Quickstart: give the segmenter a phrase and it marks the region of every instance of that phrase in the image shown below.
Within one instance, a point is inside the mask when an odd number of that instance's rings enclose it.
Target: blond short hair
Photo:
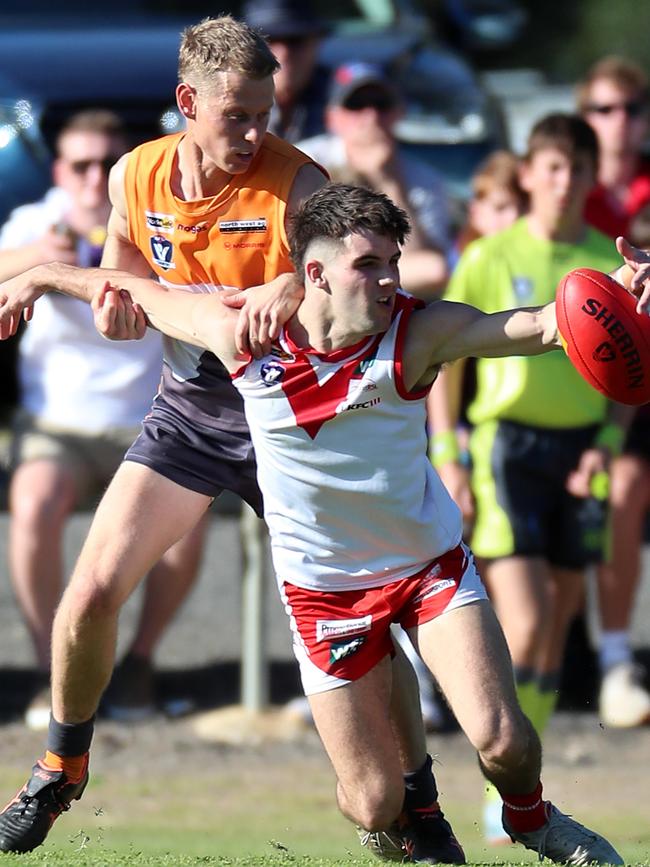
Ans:
[[[183,31],[180,44],[178,75],[180,82],[186,82],[199,89],[209,89],[214,82],[216,73],[227,71],[236,72],[258,81],[274,74],[279,68],[279,64],[263,36],[245,23],[236,20],[227,14],[216,18],[207,18]]]
[[[56,151],[60,153],[61,141],[70,134],[77,133],[95,133],[102,134],[108,137],[120,139],[126,144],[127,140],[127,133],[122,117],[107,109],[97,108],[78,112],[70,116],[63,125],[56,136],[55,147]]]
[[[649,90],[648,77],[640,65],[628,59],[614,55],[608,55],[591,66],[583,78],[579,81],[576,91],[576,98],[579,111],[583,114],[587,112],[590,101],[590,93],[593,83],[598,80],[609,80],[622,90],[637,94],[644,102],[648,102]]]

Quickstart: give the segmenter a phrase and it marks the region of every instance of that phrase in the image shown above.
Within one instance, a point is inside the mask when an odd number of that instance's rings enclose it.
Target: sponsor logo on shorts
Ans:
[[[284,367],[278,362],[272,360],[262,364],[260,373],[262,381],[266,387],[270,387],[274,385],[284,377],[285,371]]]
[[[145,216],[147,229],[158,233],[173,234],[175,226],[175,220],[174,215],[145,210]]]
[[[318,620],[316,626],[316,640],[319,642],[325,640],[331,640],[337,638],[349,637],[369,632],[371,628],[372,620],[372,615],[367,615],[363,617],[358,618],[335,620]]]
[[[351,655],[359,650],[365,641],[365,637],[358,637],[346,642],[333,642],[330,647],[330,665],[335,663]]]
[[[588,298],[580,309],[589,316],[594,318],[607,333],[615,345],[615,350],[619,352],[625,361],[628,380],[628,387],[633,388],[642,387],[644,383],[644,373],[639,353],[632,337],[623,324],[604,304],[596,299]],[[609,358],[600,358],[597,360],[613,360]]]
[[[172,260],[173,254],[173,245],[168,239],[161,235],[154,235],[150,240],[151,249],[154,263],[164,270],[168,270],[176,267]]]
[[[428,587],[424,593],[417,596],[420,601],[436,595],[448,589],[456,587],[456,581],[450,578],[442,579],[438,579],[434,581],[432,586]]]
[[[220,221],[218,223],[218,229],[220,233],[224,233],[261,232],[266,232],[268,227],[266,217],[261,217],[256,219]]]

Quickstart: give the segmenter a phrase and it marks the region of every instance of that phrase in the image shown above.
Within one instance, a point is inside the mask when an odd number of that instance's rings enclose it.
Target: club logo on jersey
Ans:
[[[532,296],[534,288],[532,280],[530,278],[523,276],[516,276],[512,278],[512,286],[516,299],[521,303],[527,300]]]
[[[251,232],[266,232],[268,227],[266,217],[261,217],[257,219],[218,221],[218,229],[220,233],[226,233],[230,234],[234,233]]]
[[[339,638],[345,638],[354,636],[369,632],[371,628],[372,619],[372,615],[367,615],[363,617],[337,620],[317,620],[316,627],[316,638],[317,642]]]
[[[260,371],[262,381],[266,387],[270,387],[279,382],[285,376],[285,369],[281,364],[272,360],[262,364]]]
[[[173,252],[173,245],[168,239],[158,234],[153,236],[150,240],[151,249],[154,263],[164,270],[168,270],[176,267],[172,260]]]
[[[332,665],[349,656],[358,651],[364,643],[366,639],[363,637],[358,637],[346,642],[340,642],[332,643],[330,647],[330,656],[329,663]]]
[[[145,216],[147,229],[159,233],[171,234],[174,232],[175,220],[173,215],[145,210]]]

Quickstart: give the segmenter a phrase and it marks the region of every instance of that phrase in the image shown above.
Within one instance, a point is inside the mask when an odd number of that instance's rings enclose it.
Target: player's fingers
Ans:
[[[148,321],[145,313],[142,307],[136,302],[134,302],[133,307],[134,317],[135,315],[134,324],[134,339],[142,339],[147,332]]]
[[[246,308],[245,308],[240,311],[235,328],[234,336],[236,349],[240,354],[245,354],[250,352],[249,337],[249,329],[248,312]]]
[[[223,289],[219,294],[220,299],[225,306],[234,309],[241,309],[246,302],[246,294],[244,291],[236,289]]]
[[[104,287],[103,291],[95,297],[97,304],[95,315],[95,326],[99,333],[108,339],[115,339],[116,299],[116,292],[111,288]],[[101,297],[101,306],[99,303]]]
[[[34,305],[28,305],[23,311],[23,317],[25,322],[31,321],[33,317]]]

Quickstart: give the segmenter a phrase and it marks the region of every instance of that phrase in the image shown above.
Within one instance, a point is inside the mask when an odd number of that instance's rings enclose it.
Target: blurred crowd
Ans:
[[[575,86],[575,113],[553,112],[535,121],[525,154],[497,149],[475,167],[464,202],[452,201],[442,171],[402,146],[397,127],[408,106],[386,69],[349,57],[330,74],[319,65],[319,49],[327,28],[302,0],[250,0],[242,10],[247,21],[266,35],[279,62],[269,131],[303,149],[336,180],[365,185],[387,194],[408,213],[413,228],[400,261],[403,288],[429,303],[443,298],[467,302],[488,311],[547,303],[564,273],[578,265],[611,272],[619,262],[612,239],[622,234],[641,247],[650,246],[650,162],[644,156],[650,130],[650,89],[645,70],[623,56],[598,59]],[[650,723],[648,676],[635,659],[631,637],[650,499],[650,409],[631,412],[610,404],[581,380],[559,352],[541,358],[490,359],[451,366],[439,377],[430,398],[430,457],[464,514],[467,540],[481,561],[482,573],[508,641],[521,705],[541,735],[557,702],[568,634],[585,613],[587,578],[595,585],[599,626],[594,640],[600,674],[598,712],[605,726],[632,727]],[[150,406],[160,374],[162,351],[158,335],[151,331],[144,340],[109,343],[97,334],[88,305],[53,293],[36,303],[33,318],[17,338],[18,397],[8,430],[7,483],[9,574],[34,650],[39,683],[25,714],[28,725],[44,729],[49,719],[50,636],[54,614],[64,584],[62,542],[67,519],[75,509],[91,507],[115,471]],[[52,186],[40,200],[15,209],[0,230],[0,281],[51,260],[84,266],[99,264],[109,216],[108,172],[129,146],[129,134],[119,116],[99,106],[70,116],[58,132],[52,157]],[[148,577],[136,634],[117,670],[104,711],[114,719],[137,720],[157,712],[154,658],[159,640],[191,590],[199,568],[206,529],[206,520],[165,554]],[[408,641],[397,634],[419,675],[424,718],[432,731],[446,723],[435,688]],[[496,840],[502,835],[499,799],[486,793],[485,833]]]

